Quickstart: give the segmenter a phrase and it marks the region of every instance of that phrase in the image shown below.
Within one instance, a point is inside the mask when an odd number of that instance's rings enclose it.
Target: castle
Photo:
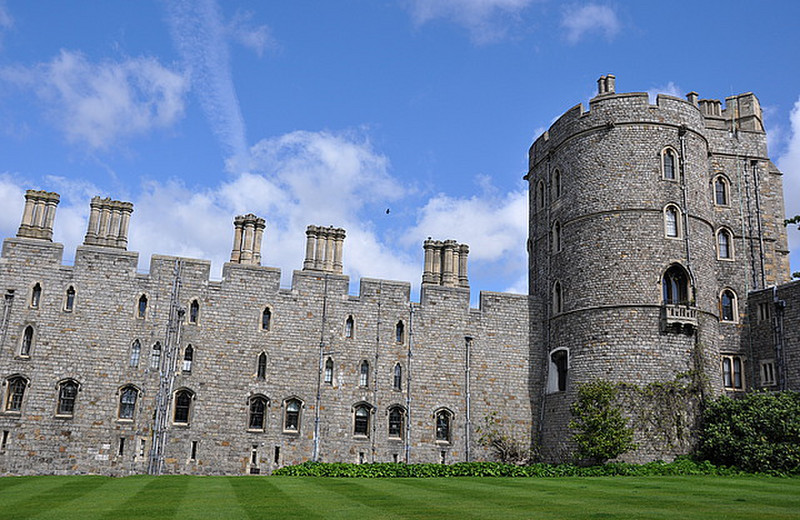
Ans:
[[[480,292],[479,308],[470,308],[467,245],[426,239],[420,302],[410,302],[410,283],[362,278],[358,295],[348,294],[349,278],[343,274],[345,230],[309,225],[302,269],[294,271],[290,288],[280,287],[281,270],[260,265],[266,222],[253,214],[235,217],[233,251],[219,281],[211,281],[209,261],[154,255],[147,274],[137,273],[138,254],[127,250],[133,204],[94,197],[87,232],[71,266],[62,264],[63,246],[51,240],[59,194],[29,190],[17,237],[4,240],[0,265],[0,289],[4,294],[0,328],[0,474],[258,474],[307,460],[355,462],[452,462],[490,459],[494,454],[478,440],[486,418],[507,435],[538,447],[544,460],[559,460],[569,448],[569,408],[581,383],[599,379],[639,386],[677,380],[689,373],[703,375],[703,393],[737,395],[750,390],[800,389],[800,282],[789,282],[781,174],[768,158],[759,101],[750,93],[719,100],[660,95],[652,105],[646,93],[616,94],[614,75],[603,76],[587,110],[580,104],[565,112],[529,149],[529,295]],[[668,458],[688,450],[687,439],[668,441],[644,427],[637,427],[638,449],[625,456],[630,460]],[[681,416],[690,428],[697,411],[686,409]]]

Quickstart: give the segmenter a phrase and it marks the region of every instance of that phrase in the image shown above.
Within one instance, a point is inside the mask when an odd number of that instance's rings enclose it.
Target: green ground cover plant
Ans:
[[[139,476],[120,478],[90,476],[46,477],[0,477],[0,519],[198,519],[218,518],[331,520],[363,518],[376,519],[498,519],[560,518],[581,519],[611,518],[686,519],[796,519],[800,510],[800,478],[759,477],[749,476],[699,476],[551,478],[527,479],[499,477],[488,478],[396,479],[338,479],[307,477],[249,477]]]

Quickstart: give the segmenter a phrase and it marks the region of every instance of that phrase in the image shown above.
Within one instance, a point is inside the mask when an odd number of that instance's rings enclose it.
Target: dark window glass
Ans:
[[[399,363],[395,365],[393,375],[393,388],[396,390],[401,390],[402,384],[402,368]]]
[[[184,354],[182,370],[185,373],[190,373],[192,369],[193,358],[193,354],[194,350],[192,346],[188,345],[185,350]]]
[[[404,341],[404,325],[402,321],[399,321],[396,325],[396,342],[399,343],[403,343]]]
[[[564,350],[560,350],[555,352],[551,355],[551,359],[556,368],[558,377],[558,391],[566,391],[568,368],[568,353]]]
[[[72,416],[74,412],[75,402],[78,390],[78,386],[75,382],[70,381],[60,384],[59,393],[57,411],[57,415],[65,415]]]
[[[271,324],[271,311],[269,308],[265,308],[262,313],[262,317],[261,326],[262,330],[270,330]]]
[[[139,299],[138,304],[137,314],[138,318],[143,319],[146,317],[147,307],[148,301],[146,295],[141,295]]]
[[[42,289],[40,284],[36,283],[32,289],[30,305],[33,308],[39,308],[41,300]]]
[[[27,380],[21,377],[18,377],[8,380],[8,390],[6,402],[6,411],[13,411],[17,412],[21,411],[24,394],[27,386]]]
[[[721,312],[723,321],[734,321],[734,297],[731,291],[726,290],[722,292],[721,299]]]
[[[360,364],[359,379],[359,386],[365,387],[368,386],[369,378],[369,363],[365,360]]]
[[[730,249],[730,237],[729,233],[725,230],[721,230],[718,234],[718,243],[719,257],[725,259],[731,258]]]
[[[352,316],[348,316],[346,320],[345,327],[345,337],[348,338],[353,338],[354,336],[354,320]]]
[[[361,405],[355,408],[354,429],[354,435],[369,436],[369,429],[370,411],[368,407],[364,405]]]
[[[150,364],[150,368],[155,370],[159,369],[160,365],[161,353],[161,346],[160,342],[156,342],[153,346],[151,354]]]
[[[450,442],[450,430],[451,416],[449,412],[445,411],[439,411],[436,415],[436,441]]]
[[[665,304],[679,304],[684,305],[688,304],[688,275],[683,267],[677,265],[673,265],[667,270],[663,276],[662,281],[663,298]]]
[[[20,353],[21,356],[30,356],[32,350],[33,342],[33,335],[34,331],[32,326],[28,326],[24,329]]]
[[[400,407],[395,407],[390,410],[389,414],[388,423],[388,433],[389,437],[398,438],[402,438],[403,434],[403,411]]]
[[[324,369],[324,382],[327,384],[332,384],[333,380],[333,362],[331,358],[327,358]]]
[[[725,181],[721,178],[717,178],[714,183],[715,195],[715,203],[718,205],[728,205],[727,186]]]
[[[199,313],[199,304],[197,300],[193,300],[190,305],[189,316],[189,322],[193,324],[198,323]]]
[[[251,399],[250,404],[250,408],[248,428],[254,430],[265,430],[266,406],[266,400],[261,397],[256,397]]]
[[[129,362],[130,367],[137,367],[139,363],[141,352],[141,345],[138,339],[133,342],[131,349],[130,361]]]
[[[71,286],[67,289],[66,296],[64,310],[70,312],[74,309],[75,297],[76,293],[74,288]]]
[[[257,378],[261,380],[265,380],[266,376],[267,364],[267,354],[262,352],[258,357],[257,364]]]
[[[174,422],[177,423],[187,424],[189,420],[190,411],[193,395],[189,390],[182,390],[177,392],[175,397]]]
[[[138,397],[138,391],[132,387],[124,387],[120,393],[119,416],[118,414],[119,419],[133,419],[134,415],[136,402]]]
[[[675,173],[675,157],[674,153],[670,150],[666,150],[663,155],[663,170],[664,178],[667,179],[673,180],[676,178]]]
[[[284,425],[284,430],[293,431],[298,431],[299,427],[301,404],[297,399],[293,399],[286,402],[286,407]]]

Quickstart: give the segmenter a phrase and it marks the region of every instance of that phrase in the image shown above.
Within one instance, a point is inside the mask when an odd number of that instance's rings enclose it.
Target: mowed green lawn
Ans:
[[[0,518],[5,519],[157,519],[161,518],[340,519],[549,519],[553,518],[590,519],[602,518],[653,519],[711,518],[724,520],[765,518],[774,519],[800,519],[800,479],[756,477],[638,477],[542,478],[341,479],[305,477],[241,477],[139,476],[116,479],[96,476],[62,477],[0,477]]]

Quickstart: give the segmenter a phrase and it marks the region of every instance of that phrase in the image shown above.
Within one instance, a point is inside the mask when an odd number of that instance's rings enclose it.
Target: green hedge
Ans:
[[[571,464],[552,465],[548,464],[535,464],[524,466],[490,462],[457,463],[448,465],[436,464],[412,464],[390,463],[358,464],[306,462],[298,465],[284,467],[275,471],[272,475],[297,476],[391,478],[404,477],[426,478],[431,477],[579,477],[602,476],[650,476],[673,475],[735,475],[743,473],[734,469],[714,465],[709,462],[697,462],[687,459],[679,459],[670,463],[658,461],[640,465],[624,463],[609,463],[604,465],[584,467]]]

